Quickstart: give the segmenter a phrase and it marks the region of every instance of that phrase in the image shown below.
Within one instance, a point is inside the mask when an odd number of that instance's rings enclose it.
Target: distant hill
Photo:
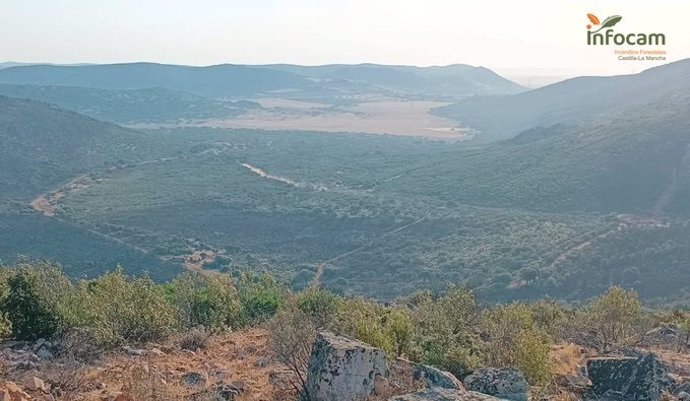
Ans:
[[[166,144],[159,144],[134,131],[128,130],[115,125],[98,121],[39,102],[9,98],[0,96],[0,179],[0,193],[4,199],[20,199],[27,200],[84,173],[120,164],[137,162],[158,156],[161,150],[166,148]]]
[[[459,64],[446,66],[423,67],[368,64],[361,64],[353,65],[339,64],[316,66],[304,66],[284,64],[266,65],[265,68],[287,71],[321,79],[333,80],[333,85],[342,85],[346,82],[365,84],[387,89],[393,91],[420,93],[431,95],[445,95],[451,97],[474,95],[513,94],[525,90],[521,86],[485,68]]]
[[[688,92],[690,88],[690,58],[647,70],[637,74],[608,77],[581,77],[568,80],[530,91],[506,97],[476,97],[462,100],[457,103],[437,110],[438,114],[458,120],[461,125],[479,130],[483,134],[476,137],[481,140],[493,140],[511,137],[526,129],[541,125],[550,125],[558,123],[577,123],[603,117],[612,112],[620,111],[630,107],[648,104],[653,105],[660,101]]]
[[[8,62],[4,62],[0,63],[0,69],[3,69],[13,67],[22,66],[31,65],[30,63],[26,63]]]
[[[19,98],[33,99],[57,105],[99,120],[124,124],[138,122],[173,122],[179,120],[188,119],[231,118],[261,106],[257,103],[246,101],[221,101],[184,92],[161,88],[133,89],[127,90],[100,89],[64,86],[14,85],[0,84],[0,95]]]
[[[209,97],[243,97],[270,95],[334,98],[368,94],[392,96],[431,96],[443,98],[456,99],[475,94],[510,94],[520,92],[522,87],[484,68],[459,65],[425,68],[405,66],[389,66],[368,64],[356,65],[331,65],[316,67],[288,65],[275,65],[257,66],[228,64],[205,67],[180,66],[149,63],[71,66],[34,65],[10,67],[0,70],[0,83],[17,85],[70,86],[104,89],[141,89],[157,87],[186,92]]]
[[[30,210],[29,201],[83,174],[97,173],[110,167],[135,163],[160,156],[166,145],[139,133],[30,100],[20,100],[0,96],[0,200],[0,263],[12,263],[20,255],[58,260],[73,277],[94,276],[121,263],[132,274],[150,273],[151,277],[162,280],[169,279],[180,271],[179,265],[167,262],[114,239],[77,224],[47,217]]]
[[[33,65],[8,68],[0,71],[0,83],[44,85],[61,85],[107,89],[141,89],[157,87],[190,92],[198,95],[215,97],[232,96],[244,96],[261,92],[291,88],[305,88],[311,84],[306,77],[286,72],[235,65],[219,65],[207,67],[197,67],[143,63],[70,66]]]
[[[449,152],[434,158],[435,163],[400,178],[404,183],[396,182],[395,187],[419,194],[432,193],[449,201],[496,207],[514,207],[522,209],[563,212],[581,211],[657,213],[668,212],[690,216],[690,92],[683,92],[659,99],[655,103],[630,106],[593,119],[583,118],[579,124],[563,124],[529,129],[509,140],[455,152]]]

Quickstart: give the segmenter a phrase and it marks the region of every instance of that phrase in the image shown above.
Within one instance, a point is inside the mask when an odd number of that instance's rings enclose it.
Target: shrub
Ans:
[[[309,287],[297,295],[297,307],[310,318],[318,328],[323,328],[330,327],[332,322],[335,317],[338,307],[339,297],[331,292],[317,287]]]
[[[640,339],[643,329],[642,324],[641,306],[636,291],[627,291],[619,287],[612,287],[606,293],[595,299],[588,305],[577,313],[567,333],[568,337],[578,344],[595,347],[599,352],[608,352],[615,348],[630,346]]]
[[[547,333],[554,338],[562,338],[565,324],[570,314],[565,308],[552,299],[549,299],[528,304],[532,314],[535,325]]]
[[[412,306],[416,309],[413,312],[413,323],[416,328],[412,358],[424,363],[441,367],[459,377],[463,377],[478,365],[481,350],[477,327],[478,317],[478,311],[474,295],[470,290],[460,287],[449,287],[445,294],[439,297],[427,292],[415,294],[411,299]]]
[[[261,274],[242,273],[238,280],[237,289],[242,310],[243,320],[245,324],[250,324],[266,320],[273,316],[283,304],[285,300],[286,291],[284,287],[277,282],[273,277],[265,273]]]
[[[165,286],[166,297],[177,311],[182,325],[186,328],[193,328],[202,326],[212,330],[229,326],[241,325],[241,308],[236,290],[230,276],[218,274],[202,274],[194,272],[187,272],[178,277],[171,283]]]
[[[104,347],[110,347],[130,342],[158,341],[168,336],[178,325],[177,313],[166,300],[160,287],[157,287],[149,278],[128,278],[120,267],[113,272],[106,274],[95,280],[81,281],[63,309],[63,313],[68,325],[79,330],[87,335],[97,344]]]
[[[295,378],[289,383],[297,393],[302,395],[304,400],[309,398],[305,391],[309,360],[317,329],[310,317],[293,304],[283,309],[275,315],[268,325],[271,341],[271,347],[278,360],[289,368]]]
[[[407,310],[400,308],[394,308],[396,309],[391,309],[385,317],[384,325],[384,329],[388,336],[392,338],[392,340],[395,345],[395,355],[397,356],[406,355],[410,353],[414,336],[415,330],[411,315]]]
[[[203,327],[199,327],[190,330],[182,335],[179,341],[179,345],[181,349],[186,350],[196,351],[202,349],[206,347],[210,335]]]
[[[410,312],[403,308],[393,308],[384,306],[374,301],[370,301],[359,298],[340,300],[335,317],[334,329],[338,332],[345,334],[382,349],[391,357],[406,354],[410,351],[415,329]]]
[[[483,335],[486,340],[486,348],[484,358],[486,364],[496,367],[509,367],[516,368],[522,371],[530,383],[537,385],[544,385],[551,379],[551,372],[549,354],[553,340],[545,331],[536,325],[533,313],[528,305],[520,303],[500,306],[485,311],[483,315],[482,327]]]
[[[69,293],[71,284],[57,265],[45,263],[25,263],[11,270],[7,277],[5,292],[0,301],[0,315],[4,332],[11,326],[11,334],[14,338],[22,340],[33,340],[53,337],[61,328],[60,306],[62,299]]]

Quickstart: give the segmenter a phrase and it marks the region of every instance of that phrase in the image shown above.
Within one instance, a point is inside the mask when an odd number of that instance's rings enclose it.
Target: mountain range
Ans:
[[[322,98],[370,95],[433,97],[442,96],[453,98],[477,94],[498,94],[517,93],[524,88],[484,68],[461,65],[422,68],[418,67],[365,64],[355,65],[330,65],[313,67],[292,65],[272,65],[258,66],[225,64],[205,67],[197,67],[148,63],[65,66],[47,65],[30,65],[9,67],[0,70],[0,83],[9,84],[54,86],[58,85],[104,89],[133,89],[164,88],[209,97],[247,97],[263,95],[301,96]]]

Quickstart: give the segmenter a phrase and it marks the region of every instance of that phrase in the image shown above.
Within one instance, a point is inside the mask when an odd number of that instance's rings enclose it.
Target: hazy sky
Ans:
[[[98,63],[145,61],[198,65],[229,63],[257,64],[282,62],[308,64],[373,62],[391,64],[437,65],[460,63],[484,66],[501,71],[521,71],[534,68],[536,73],[552,73],[556,71],[603,74],[636,72],[655,64],[622,62],[613,55],[613,48],[594,48],[586,46],[586,12],[594,13],[602,19],[615,13],[624,16],[616,30],[628,32],[662,32],[666,34],[669,61],[690,57],[690,0],[474,0],[188,0],[0,0],[0,61],[71,63],[91,62]]]

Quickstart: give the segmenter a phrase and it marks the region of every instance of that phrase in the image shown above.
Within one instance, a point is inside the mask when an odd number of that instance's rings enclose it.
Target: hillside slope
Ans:
[[[136,247],[74,222],[48,218],[30,210],[29,201],[79,176],[92,174],[119,166],[142,162],[150,158],[160,157],[167,148],[139,133],[33,101],[0,97],[0,200],[0,263],[12,263],[22,254],[32,258],[58,260],[73,277],[93,276],[121,264],[132,274],[149,273],[154,279],[167,280],[181,271],[180,266],[163,260]]]
[[[477,97],[463,100],[452,105],[437,109],[438,114],[458,120],[461,125],[479,130],[482,134],[476,138],[486,141],[509,138],[524,130],[540,125],[550,125],[558,123],[576,123],[607,117],[608,113],[620,111],[632,107],[652,106],[663,100],[687,93],[690,89],[690,58],[647,70],[637,74],[608,77],[579,77],[508,97]]]
[[[14,67],[0,70],[0,83],[43,85],[61,85],[108,89],[141,89],[157,87],[190,92],[198,95],[215,97],[232,96],[242,96],[255,93],[288,88],[306,88],[311,84],[306,77],[286,72],[228,64],[205,67],[197,67],[143,63],[125,64],[66,66],[38,65]]]
[[[510,140],[476,148],[445,153],[436,157],[437,162],[401,178],[405,183],[395,183],[396,190],[409,194],[434,194],[449,201],[495,207],[506,207],[554,212],[575,211],[663,213],[668,212],[690,215],[686,196],[690,182],[687,178],[690,170],[690,117],[687,112],[690,108],[690,96],[685,94],[659,101],[651,111],[647,106],[632,107],[611,115],[608,119],[573,125],[563,124],[527,130]]]
[[[414,92],[441,95],[446,95],[454,97],[472,95],[513,94],[525,90],[521,86],[501,76],[486,68],[460,64],[444,66],[422,67],[372,64],[337,64],[317,66],[304,66],[285,64],[266,65],[267,68],[292,72],[320,79],[330,80],[333,86],[344,86],[347,81],[380,87],[393,91]]]
[[[168,144],[160,144],[147,138],[139,133],[111,124],[98,121],[36,101],[15,99],[0,96],[0,188],[3,198],[28,200],[54,187],[85,173],[118,165],[137,162],[160,156]]]
[[[424,68],[408,66],[391,66],[367,64],[357,65],[332,65],[312,67],[291,65],[268,65],[262,66],[225,64],[205,67],[198,67],[144,63],[70,66],[36,65],[10,67],[0,70],[0,83],[20,85],[55,85],[85,87],[103,89],[142,89],[155,87],[188,92],[202,96],[216,97],[280,96],[328,99],[367,95],[386,96],[403,96],[407,95],[445,97],[456,99],[475,94],[500,94],[517,93],[523,88],[485,68],[460,65]]]
[[[217,100],[179,91],[161,88],[155,88],[124,90],[115,90],[62,86],[18,85],[0,84],[0,95],[18,98],[32,99],[56,105],[102,121],[124,124],[136,122],[172,122],[184,119],[228,118],[235,117],[251,109],[260,108],[259,104],[247,101],[235,102]]]

